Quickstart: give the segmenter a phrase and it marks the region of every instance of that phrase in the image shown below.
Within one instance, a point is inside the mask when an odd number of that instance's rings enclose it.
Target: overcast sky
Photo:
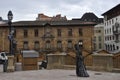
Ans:
[[[115,6],[120,3],[120,0],[0,0],[0,15],[3,19],[7,19],[7,14],[9,10],[12,10],[14,16],[13,21],[28,20],[35,20],[38,14],[40,13],[44,13],[46,15],[51,16],[55,16],[57,14],[61,14],[63,16],[67,16],[68,19],[77,18],[81,18],[82,15],[87,12],[91,12],[95,13],[98,17],[102,17],[101,14],[105,12]]]

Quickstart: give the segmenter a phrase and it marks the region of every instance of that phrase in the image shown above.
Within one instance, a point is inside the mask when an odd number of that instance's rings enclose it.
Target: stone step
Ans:
[[[118,68],[113,68],[112,72],[120,73],[120,69]]]
[[[74,65],[63,65],[63,68],[66,69],[71,70],[72,69],[76,69],[76,66]]]

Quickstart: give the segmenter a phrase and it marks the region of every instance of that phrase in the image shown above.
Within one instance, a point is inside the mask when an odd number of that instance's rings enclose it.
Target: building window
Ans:
[[[34,36],[37,37],[38,37],[39,31],[38,33],[38,29],[35,29],[34,32]]]
[[[107,52],[107,44],[104,44],[105,49]]]
[[[61,36],[61,29],[57,29],[57,35],[60,36]]]
[[[109,20],[109,24],[111,25],[111,20]]]
[[[110,34],[112,31],[110,27],[110,29]]]
[[[118,19],[116,17],[116,23]]]
[[[68,29],[68,36],[72,36],[72,29]]]
[[[107,42],[108,38],[106,35],[106,38],[105,36]]]
[[[98,40],[101,41],[101,36],[100,37],[99,35]]]
[[[101,30],[96,30],[96,33],[101,33]]]
[[[110,37],[106,36],[107,41],[110,39],[108,38]]]
[[[106,42],[106,35],[104,38]]]
[[[106,22],[104,24],[106,27]]]
[[[68,48],[72,48],[72,41],[70,39],[68,42]]]
[[[105,36],[105,41],[107,41],[107,36]]]
[[[112,45],[110,45],[110,51],[112,51]]]
[[[113,41],[114,39],[114,34],[113,36]]]
[[[94,36],[94,42],[96,42],[96,36]]]
[[[51,47],[50,41],[46,41],[46,49],[50,49]]]
[[[39,49],[40,48],[39,41],[35,41],[34,43],[34,47],[35,49]]]
[[[101,30],[97,30],[97,33],[101,33]]]
[[[109,36],[107,36],[107,40],[109,41]]]
[[[108,45],[107,50],[110,51],[110,45]]]
[[[28,30],[25,29],[24,32],[24,37],[28,37]]]
[[[115,50],[115,45],[113,45],[113,50]]]
[[[108,25],[108,20],[107,22],[107,27]]]
[[[103,48],[102,47],[101,43],[99,43],[99,49]]]
[[[108,35],[109,31],[107,28],[107,33]]]
[[[119,46],[116,46],[117,50],[119,50]]]
[[[62,42],[61,41],[57,41],[57,48],[62,48]]]
[[[114,20],[112,18],[112,24],[114,24]]]
[[[105,35],[106,33],[106,28],[105,30]]]
[[[25,40],[23,44],[23,49],[27,50],[28,48],[29,50],[28,44],[27,40],[26,42]]]
[[[109,35],[110,39],[111,41],[112,39],[111,35],[110,37]]]
[[[79,36],[83,36],[83,33],[82,28],[79,28]]]
[[[95,42],[94,45],[94,51],[96,51],[96,47],[97,47]]]

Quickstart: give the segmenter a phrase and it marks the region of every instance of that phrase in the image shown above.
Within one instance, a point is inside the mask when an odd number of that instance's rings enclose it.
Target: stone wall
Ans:
[[[118,54],[114,54],[113,59],[113,67],[116,68],[120,69],[120,53],[116,53]]]
[[[102,71],[112,71],[113,67],[113,55],[111,54],[93,54],[93,70]]]
[[[63,67],[65,64],[65,58],[66,54],[48,54],[47,56],[48,60],[47,69],[63,69]]]
[[[19,52],[22,48],[23,50],[23,43],[24,41],[28,41],[28,45],[29,49],[34,49],[34,43],[35,41],[39,41],[40,43],[40,49],[44,48],[45,46],[45,42],[48,40],[50,40],[51,44],[52,47],[56,48],[57,46],[57,42],[59,39],[62,43],[62,48],[66,50],[68,46],[67,43],[68,45],[68,40],[71,40],[72,42],[73,48],[74,46],[74,44],[78,43],[79,40],[83,40],[83,42],[84,48],[91,51],[92,47],[93,31],[93,27],[91,26],[70,26],[72,27],[64,26],[60,26],[60,27],[58,26],[54,27],[50,26],[51,28],[51,33],[54,37],[52,40],[51,38],[43,39],[42,37],[44,34],[44,27],[38,27],[32,26],[34,27],[25,26],[24,28],[22,27],[15,27],[16,31],[16,35],[15,39],[17,42],[17,49]],[[8,36],[9,32],[8,28],[4,27],[5,28],[0,28],[2,35],[1,33],[0,46],[1,46],[0,49],[2,50],[9,51],[9,43]],[[34,34],[34,29],[38,29],[39,33],[38,37],[35,37]],[[57,29],[61,29],[62,30],[61,35],[61,37],[58,37],[57,34]],[[27,29],[28,31],[28,37],[25,38],[24,35],[24,29]],[[83,36],[80,36],[78,32],[79,27],[80,28],[82,28]],[[71,28],[72,30],[72,34],[73,34],[72,36],[68,36],[68,29]]]

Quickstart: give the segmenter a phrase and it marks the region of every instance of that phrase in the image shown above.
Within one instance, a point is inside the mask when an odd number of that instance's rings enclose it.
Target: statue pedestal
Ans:
[[[8,61],[7,72],[14,72],[15,68],[14,61],[14,56],[12,55],[10,56],[8,56]]]

